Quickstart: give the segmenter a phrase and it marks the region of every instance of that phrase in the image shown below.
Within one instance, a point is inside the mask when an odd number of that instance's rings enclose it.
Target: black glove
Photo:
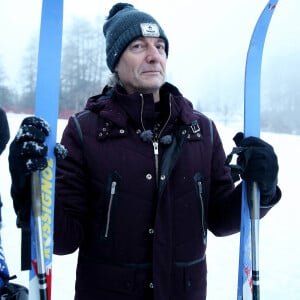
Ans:
[[[277,157],[272,146],[261,139],[256,137],[250,137],[244,138],[244,135],[242,133],[238,133],[234,138],[239,150],[238,153],[237,164],[240,168],[240,173],[243,180],[251,182],[255,181],[259,184],[261,199],[261,204],[265,206],[269,205],[276,192],[276,188],[278,179],[278,170],[279,170]]]
[[[21,227],[23,222],[28,223],[30,218],[31,196],[30,176],[32,172],[42,170],[47,167],[47,153],[48,149],[45,143],[46,136],[48,136],[50,132],[50,128],[46,121],[33,115],[32,117],[28,117],[23,120],[15,138],[10,146],[9,157],[9,167],[12,180],[11,193],[13,200],[15,210],[18,216],[17,226]]]
[[[31,197],[31,189],[30,178],[32,172],[42,170],[47,167],[47,154],[48,148],[45,142],[46,137],[50,134],[50,128],[47,122],[39,117],[32,116],[24,119],[16,136],[10,146],[9,157],[9,167],[12,180],[11,193],[13,200],[14,208],[18,216],[17,223],[17,227],[23,227],[28,225],[30,217]],[[67,149],[61,144],[57,143],[54,150],[56,158],[63,159],[67,156]]]
[[[9,166],[12,178],[12,184],[22,188],[24,187],[24,178],[28,175],[35,171],[42,170],[47,167],[47,153],[48,149],[45,143],[46,136],[48,136],[50,132],[49,126],[45,121],[40,118],[32,116],[34,117],[28,117],[23,120],[15,138],[10,146],[9,159]]]

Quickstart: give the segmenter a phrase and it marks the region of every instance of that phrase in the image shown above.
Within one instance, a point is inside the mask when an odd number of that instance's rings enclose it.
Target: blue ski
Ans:
[[[259,300],[259,280],[258,257],[259,211],[259,190],[255,182],[251,187],[244,182],[243,183],[241,219],[240,242],[239,270],[237,300]],[[244,132],[245,136],[260,136],[260,93],[261,67],[264,44],[269,24],[278,0],[272,0],[267,3],[257,22],[252,35],[247,55],[245,75],[244,96]]]
[[[52,260],[53,246],[54,195],[55,193],[55,172],[56,162],[54,152],[56,141],[57,124],[59,103],[61,54],[62,42],[63,14],[63,0],[43,0],[42,8],[39,47],[35,109],[35,115],[44,119],[50,126],[51,132],[46,141],[49,149],[48,158],[48,167],[43,171],[32,176],[32,188],[33,192],[32,207],[31,230],[31,264],[29,288],[29,300],[44,299],[51,299]]]

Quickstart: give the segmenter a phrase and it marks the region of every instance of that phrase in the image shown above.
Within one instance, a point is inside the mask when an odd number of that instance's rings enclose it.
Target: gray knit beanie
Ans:
[[[155,19],[150,15],[135,9],[133,5],[126,3],[116,3],[111,9],[103,28],[103,32],[106,39],[106,57],[107,65],[112,72],[114,72],[115,67],[119,60],[123,52],[130,43],[135,39],[142,36],[159,37],[165,40],[166,49],[166,55],[168,55],[168,40],[163,30]]]

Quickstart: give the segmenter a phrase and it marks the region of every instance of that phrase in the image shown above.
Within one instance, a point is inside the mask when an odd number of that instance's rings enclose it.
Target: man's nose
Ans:
[[[147,60],[147,61],[151,62],[152,61],[156,61],[160,59],[161,55],[159,51],[155,45],[149,45],[147,49],[147,55],[146,53],[147,57],[146,56]]]

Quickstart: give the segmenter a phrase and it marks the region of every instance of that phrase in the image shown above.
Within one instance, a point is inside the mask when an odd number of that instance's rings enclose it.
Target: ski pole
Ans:
[[[252,265],[252,285],[253,291],[252,289],[253,300],[260,300],[259,271],[259,230],[260,208],[260,195],[258,186],[256,182],[248,182],[247,185],[247,195],[251,224],[251,243]]]
[[[32,213],[34,220],[34,234],[36,245],[37,267],[37,271],[39,286],[40,300],[48,300],[47,291],[46,270],[45,266],[44,255],[43,243],[42,232],[42,226],[41,217],[42,213],[41,204],[41,181],[39,171],[37,171],[32,174],[31,179],[32,201]]]

